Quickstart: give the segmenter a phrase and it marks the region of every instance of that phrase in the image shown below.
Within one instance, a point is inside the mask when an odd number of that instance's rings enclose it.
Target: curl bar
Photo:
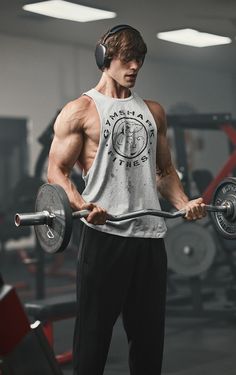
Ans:
[[[47,253],[55,253],[63,251],[68,244],[71,236],[72,228],[72,219],[87,217],[90,211],[86,210],[72,212],[67,194],[61,186],[54,184],[45,184],[40,187],[36,200],[36,213],[17,213],[15,216],[15,226],[24,226],[33,225],[38,239],[41,246]],[[236,238],[236,178],[227,178],[216,189],[213,199],[213,205],[206,205],[206,210],[212,213],[213,220],[217,229],[225,238],[232,239]],[[152,209],[146,209],[120,215],[108,215],[108,221],[116,222],[148,215],[162,217],[170,219],[173,218],[184,217],[187,211],[183,210],[172,212],[168,212]]]

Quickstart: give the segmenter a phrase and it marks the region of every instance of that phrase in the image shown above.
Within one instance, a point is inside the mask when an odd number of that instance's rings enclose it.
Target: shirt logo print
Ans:
[[[134,118],[124,117],[117,120],[114,125],[112,133],[112,141],[113,147],[116,153],[125,158],[132,159],[140,155],[146,149],[148,141],[148,134],[146,129],[144,125],[138,120]]]

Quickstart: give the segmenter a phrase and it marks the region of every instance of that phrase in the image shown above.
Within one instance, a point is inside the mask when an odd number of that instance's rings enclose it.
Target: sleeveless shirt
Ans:
[[[157,128],[155,121],[146,103],[135,92],[127,98],[119,99],[103,95],[94,89],[83,94],[92,98],[96,106],[100,121],[100,139],[96,155],[91,167],[85,176],[83,172],[85,187],[81,197],[87,202],[93,202],[106,209],[109,214],[117,215],[143,209],[161,209],[158,197],[156,179],[156,158]],[[143,216],[138,218],[115,222],[107,221],[106,225],[93,225],[82,219],[85,224],[99,231],[126,237],[140,237],[159,238],[164,237],[167,229],[163,218],[151,216]]]

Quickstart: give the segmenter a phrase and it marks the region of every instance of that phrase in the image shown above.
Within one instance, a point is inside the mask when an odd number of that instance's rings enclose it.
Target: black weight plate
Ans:
[[[56,253],[61,252],[65,249],[69,242],[71,236],[72,230],[72,212],[69,201],[67,195],[62,187],[58,185],[54,184],[45,184],[41,186],[38,192],[35,209],[36,212],[47,211],[55,216],[52,221],[51,225],[41,225],[35,226],[35,230],[37,238],[41,247],[47,252],[52,254]]]
[[[188,277],[199,275],[209,269],[214,260],[216,252],[215,243],[209,231],[199,224],[186,222],[174,226],[169,229],[165,240],[168,259],[168,268],[181,275],[190,276]]]
[[[236,202],[236,178],[230,177],[224,180],[219,184],[214,193],[213,197],[212,204],[217,206],[224,204],[225,200],[226,201]],[[224,238],[229,239],[236,239],[236,222],[235,217],[227,217],[225,213],[221,212],[212,212],[211,215],[214,224],[217,230]]]

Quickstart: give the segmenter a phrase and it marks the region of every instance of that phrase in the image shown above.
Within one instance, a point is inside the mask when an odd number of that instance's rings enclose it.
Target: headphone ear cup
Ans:
[[[102,70],[106,65],[107,64],[106,57],[106,47],[105,45],[100,43],[96,46],[95,53],[96,65],[97,63],[98,68]]]

